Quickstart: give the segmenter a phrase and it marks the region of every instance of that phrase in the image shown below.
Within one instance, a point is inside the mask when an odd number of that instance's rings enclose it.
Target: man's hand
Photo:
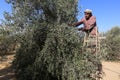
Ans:
[[[71,24],[67,24],[70,26],[75,26],[75,23],[69,23]]]

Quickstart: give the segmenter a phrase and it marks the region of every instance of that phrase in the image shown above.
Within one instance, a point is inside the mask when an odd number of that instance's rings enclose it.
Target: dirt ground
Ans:
[[[12,62],[14,58],[14,55],[8,55],[4,57],[5,58],[1,60],[1,56],[0,59],[0,80],[16,80],[15,77],[14,69],[13,69],[11,65],[12,65]]]
[[[0,80],[16,80],[15,77],[14,69],[13,69],[11,65],[12,65],[12,62],[14,58],[14,55],[7,55],[6,58],[1,61],[0,62]],[[120,62],[106,62],[104,61],[102,62],[103,66],[103,73],[104,71],[103,79],[101,80],[120,80]]]
[[[105,74],[104,73],[103,80],[120,80],[120,62],[102,62],[103,66],[103,70]]]

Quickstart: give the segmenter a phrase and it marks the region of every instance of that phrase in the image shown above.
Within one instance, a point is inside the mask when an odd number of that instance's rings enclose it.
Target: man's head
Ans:
[[[87,19],[88,20],[92,15],[92,10],[88,9],[87,8],[84,12],[86,20]]]

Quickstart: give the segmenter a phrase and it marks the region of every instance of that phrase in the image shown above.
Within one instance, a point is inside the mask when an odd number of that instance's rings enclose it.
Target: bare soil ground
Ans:
[[[14,55],[8,55],[3,58],[3,60],[0,56],[0,80],[16,80],[15,77],[14,69],[12,67],[12,62],[14,58]]]
[[[103,66],[103,70],[105,74],[104,73],[103,80],[120,80],[120,62],[102,62]]]

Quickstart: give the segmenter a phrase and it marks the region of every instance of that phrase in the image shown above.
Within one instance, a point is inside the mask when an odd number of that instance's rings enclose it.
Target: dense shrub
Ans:
[[[102,42],[104,43],[106,48],[105,55],[105,59],[108,60],[112,60],[110,61],[116,60],[120,60],[120,42],[119,44],[120,40],[120,28],[116,26],[117,27],[114,27],[110,30],[107,32],[106,33],[106,39]]]

